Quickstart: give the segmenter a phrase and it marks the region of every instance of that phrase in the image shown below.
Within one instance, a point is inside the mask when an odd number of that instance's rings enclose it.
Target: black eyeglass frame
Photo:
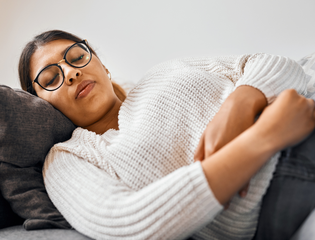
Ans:
[[[58,89],[63,85],[65,77],[64,78],[64,73],[60,65],[61,62],[64,61],[69,65],[72,67],[77,68],[82,68],[88,65],[90,62],[92,58],[92,52],[87,43],[87,40],[82,40],[81,42],[77,42],[70,46],[66,51],[63,57],[58,63],[52,64],[49,65],[45,67],[38,73],[36,77],[32,82],[33,84],[34,82],[36,83],[42,88],[47,91],[54,91]],[[57,88],[49,90],[44,87],[38,82],[38,78],[41,73],[46,69],[52,66],[56,66],[61,70],[63,79],[61,84]],[[69,50],[73,47],[78,44],[82,44],[82,43],[87,47],[89,51],[90,57],[89,61],[84,65],[79,67],[77,66],[72,65],[71,63],[67,61],[66,56]]]

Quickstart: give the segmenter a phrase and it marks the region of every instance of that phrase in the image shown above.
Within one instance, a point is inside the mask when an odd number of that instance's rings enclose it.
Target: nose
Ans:
[[[61,67],[64,73],[64,79],[66,84],[71,85],[73,82],[75,80],[80,76],[82,75],[81,69],[73,67],[64,62]]]

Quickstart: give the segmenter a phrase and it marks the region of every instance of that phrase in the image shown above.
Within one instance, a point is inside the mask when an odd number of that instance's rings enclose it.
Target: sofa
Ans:
[[[76,126],[60,112],[47,102],[20,89],[14,89],[0,84],[0,193],[0,239],[12,240],[25,239],[45,239],[49,240],[60,239],[65,240],[76,239],[92,239],[76,231],[70,225],[63,217],[50,200],[45,189],[42,174],[42,168],[45,157],[51,147],[56,143],[69,139]],[[298,63],[303,67],[307,77],[307,97],[315,99],[315,52],[301,59]],[[309,216],[291,240],[311,239],[315,239],[315,209]]]

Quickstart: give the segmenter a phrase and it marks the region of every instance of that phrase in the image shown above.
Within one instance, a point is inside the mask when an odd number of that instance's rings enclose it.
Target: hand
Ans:
[[[203,133],[196,149],[194,157],[195,161],[201,161],[214,153],[220,149],[244,131],[254,124],[254,118],[251,114],[240,111],[240,106],[235,105],[231,106],[227,104],[225,105],[223,104],[219,111],[208,125]]]
[[[315,114],[314,109],[315,105],[314,100],[306,98],[300,95],[293,89],[289,89],[282,92],[274,102],[269,106],[265,108],[265,109],[253,127],[254,127],[258,135],[267,139],[266,143],[273,147],[274,151],[279,151],[287,147],[295,145],[307,137],[315,127]]]
[[[201,161],[214,153],[231,141],[244,131],[254,124],[254,119],[257,113],[259,113],[267,104],[265,97],[259,90],[249,86],[241,86],[234,91],[226,100],[222,105],[219,111],[208,125],[202,135],[196,150],[194,157],[195,161]],[[248,190],[249,183],[247,184],[240,190],[239,194],[241,197],[245,197]]]
[[[244,85],[239,87],[232,93],[229,96],[222,105],[220,109],[213,119],[208,125],[202,136],[195,152],[194,159],[200,161],[217,151],[236,137],[252,125],[253,125],[255,116],[263,110],[267,105],[266,99],[263,93],[259,90],[253,87]]]

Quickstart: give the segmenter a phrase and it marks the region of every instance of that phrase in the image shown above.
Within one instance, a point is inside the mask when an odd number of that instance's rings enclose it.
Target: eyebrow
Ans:
[[[64,49],[61,53],[61,54],[64,58],[65,53],[68,51],[71,46],[73,46],[73,44],[71,44],[71,45]]]
[[[67,51],[73,44],[71,44],[71,45],[67,47],[63,50],[60,52],[63,59],[64,57],[64,56]],[[41,71],[48,66],[54,64],[53,62],[52,64],[48,64],[40,69],[36,74],[36,76],[35,79]]]

